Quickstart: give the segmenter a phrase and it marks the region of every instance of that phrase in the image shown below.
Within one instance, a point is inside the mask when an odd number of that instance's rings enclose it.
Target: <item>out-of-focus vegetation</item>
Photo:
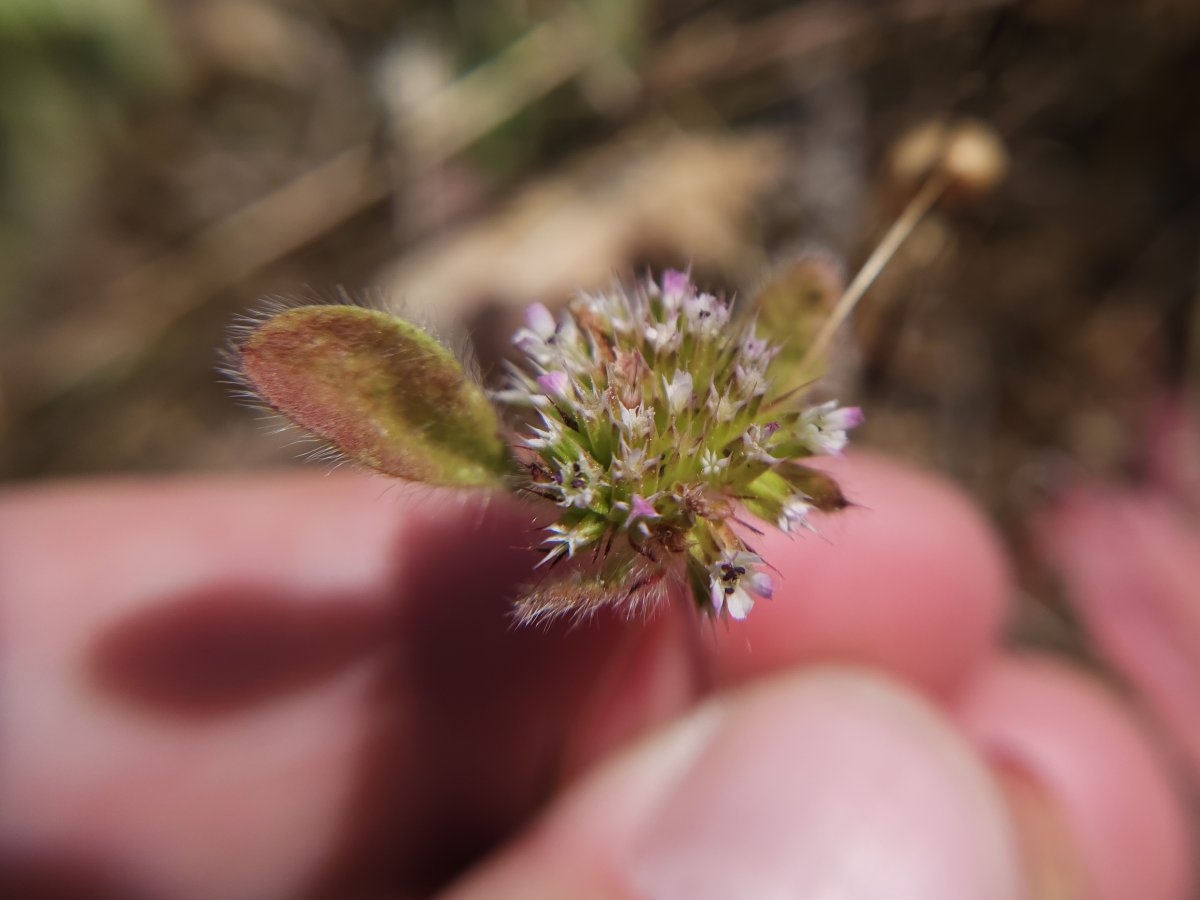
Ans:
[[[73,229],[86,216],[94,182],[107,166],[107,147],[121,140],[125,114],[136,102],[167,93],[178,71],[163,18],[147,0],[110,0],[101,4],[84,0],[5,0],[0,5],[0,310],[21,298],[25,284],[42,267],[63,261]]]
[[[852,270],[895,215],[913,186],[889,173],[893,152],[913,129],[967,117],[988,122],[1008,144],[1010,178],[985,200],[941,208],[924,222],[866,301],[841,349],[838,392],[869,411],[862,441],[948,472],[1008,523],[1019,520],[1033,490],[1067,469],[1118,477],[1136,469],[1142,420],[1155,399],[1196,372],[1196,237],[1200,230],[1200,13],[1186,0],[1137,4],[1064,0],[891,0],[881,3],[570,0],[399,3],[386,0],[0,0],[0,474],[9,480],[112,471],[226,469],[288,462],[297,454],[229,400],[213,369],[228,321],[264,296],[367,292],[473,338],[485,374],[502,354],[520,307],[654,266],[690,264],[703,282],[748,291],[771,263],[803,249],[830,254]]]

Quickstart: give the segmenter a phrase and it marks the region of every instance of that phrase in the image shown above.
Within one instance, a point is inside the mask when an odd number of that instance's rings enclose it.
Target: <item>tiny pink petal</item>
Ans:
[[[628,521],[632,521],[638,518],[653,518],[659,516],[652,504],[638,494],[635,493],[632,497],[631,502],[631,509]]]
[[[865,417],[860,407],[844,407],[838,411],[840,415],[840,424],[843,429],[848,430],[852,429],[862,424]]]
[[[537,377],[537,384],[546,395],[558,399],[565,398],[568,394],[570,384],[568,375],[561,371],[551,371]]]
[[[525,309],[525,322],[528,328],[544,340],[550,339],[556,332],[556,323],[552,314],[546,306],[539,302],[534,302]]]
[[[744,621],[754,606],[754,601],[749,592],[744,590],[736,590],[727,599],[726,604],[726,608],[730,617],[736,621]]]
[[[711,590],[711,599],[713,610],[715,614],[720,614],[724,605],[725,596],[723,588],[718,583],[713,583]]]
[[[664,295],[682,295],[688,292],[690,285],[690,280],[687,273],[679,270],[665,270],[662,281],[662,288]]]
[[[768,600],[773,598],[774,590],[774,581],[768,574],[761,572],[755,572],[747,579],[750,590],[758,596]]]

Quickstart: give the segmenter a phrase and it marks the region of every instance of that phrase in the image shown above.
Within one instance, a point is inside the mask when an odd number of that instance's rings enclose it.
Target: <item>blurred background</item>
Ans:
[[[691,267],[703,285],[744,294],[774,262],[801,251],[829,252],[852,273],[912,193],[891,162],[906,134],[941,123],[974,117],[999,133],[1012,160],[1007,178],[987,197],[929,215],[858,311],[843,348],[841,398],[868,411],[859,442],[955,478],[1013,534],[1045,492],[1071,478],[1137,479],[1154,412],[1200,373],[1197,236],[1200,228],[1200,5],[1189,0],[884,0],[834,3],[709,0],[429,0],[0,0],[0,477],[7,482],[120,472],[196,472],[297,464],[299,451],[231,399],[215,368],[229,322],[267,297],[370,296],[471,340],[487,375],[524,307],[664,266]],[[1070,646],[1076,630],[1027,570],[1037,639]]]

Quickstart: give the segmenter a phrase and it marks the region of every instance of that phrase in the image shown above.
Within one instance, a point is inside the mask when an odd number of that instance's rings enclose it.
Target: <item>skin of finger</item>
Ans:
[[[477,838],[442,864],[442,873],[521,820],[567,773],[584,769],[593,736],[601,753],[676,713],[694,697],[695,655],[688,627],[661,627],[661,650],[638,624],[605,622],[544,632],[513,629],[491,576],[528,571],[529,515],[499,500],[487,505],[430,489],[396,489],[382,479],[296,475],[240,481],[134,482],[11,491],[0,499],[0,631],[8,644],[0,659],[0,723],[17,738],[0,758],[0,841],[81,848],[127,867],[163,897],[205,895],[224,885],[223,896],[282,896],[314,877],[336,887],[360,869],[381,872],[400,860],[438,858],[444,836],[468,832]],[[369,634],[362,659],[338,667],[300,689],[218,716],[183,718],[115,699],[97,685],[86,658],[98,635],[175,605],[180,594],[220,591],[227,584],[236,595],[247,585],[278,597],[300,619],[314,609],[313,631],[322,643],[329,606],[352,617],[351,634]],[[925,502],[936,484],[905,490],[906,470],[881,468],[880,493]],[[634,675],[598,678],[633,642]],[[363,793],[376,797],[376,810],[353,828],[344,824]],[[858,604],[854,581],[832,580],[830,601]],[[405,673],[404,659],[416,659],[441,674]],[[878,634],[864,616],[863,657]],[[615,722],[602,711],[606,703],[622,712]],[[839,653],[853,636],[837,630]],[[950,640],[946,652],[955,659],[963,652]],[[257,803],[240,804],[249,785]],[[419,574],[424,589],[405,588]],[[598,680],[612,687],[598,700]],[[861,553],[846,565],[870,564]],[[479,556],[501,557],[481,567]]]
[[[651,619],[619,646],[597,671],[594,689],[578,710],[567,734],[562,773],[564,782],[569,782],[630,741],[683,713],[707,691],[711,683],[707,648],[698,637],[700,624],[692,610],[678,604]]]
[[[445,900],[570,897],[621,898],[836,896],[842,898],[1018,898],[1024,892],[1015,839],[998,786],[980,759],[931,704],[897,682],[863,670],[816,668],[785,673],[718,697],[602,767],[561,800],[533,830],[448,893]]]
[[[528,815],[552,784],[563,732],[598,668],[631,625],[614,623],[570,630],[515,630],[502,587],[527,574],[529,512],[422,489],[391,491],[381,479],[302,475],[232,481],[106,483],[11,491],[0,500],[0,719],[6,746],[0,757],[0,844],[11,853],[94,857],[154,897],[265,898],[378,887],[371,879],[396,879],[426,890]],[[96,672],[97,648],[130,631],[150,635],[116,644],[151,663],[111,677]],[[245,699],[230,691],[230,668],[272,691]],[[178,704],[155,678],[205,706]],[[331,663],[322,647],[332,640],[346,651]],[[181,675],[172,669],[176,646],[191,668]],[[464,833],[471,838],[460,847],[445,846]],[[186,631],[200,628],[198,646]]]
[[[1192,764],[1194,773],[1200,773],[1200,723],[1196,702],[1200,682],[1200,535],[1165,498],[1149,494],[1132,494],[1099,487],[1079,490],[1065,497],[1037,523],[1038,545],[1064,579],[1068,596],[1103,655],[1137,688]]]
[[[772,529],[749,537],[775,571],[778,586],[775,600],[759,602],[746,622],[710,622],[688,614],[664,616],[606,664],[591,700],[582,711],[571,739],[570,772],[579,772],[626,741],[683,710],[698,691],[752,679],[796,663],[835,661],[864,663],[895,674],[935,696],[946,698],[992,651],[1006,608],[1008,573],[995,536],[973,507],[948,485],[907,467],[868,455],[821,462],[845,484],[858,506],[820,521],[818,533],[789,537]]]
[[[1062,664],[1032,655],[1001,660],[988,668],[964,696],[957,716],[978,747],[998,767],[1019,773],[1048,797],[1065,827],[1087,880],[1079,896],[1100,900],[1179,900],[1196,895],[1187,822],[1180,793],[1169,777],[1161,759],[1125,707],[1097,683]]]
[[[208,585],[268,582],[300,605],[319,602],[328,592],[357,607],[374,605],[394,527],[394,507],[375,501],[383,489],[364,480],[285,478],[266,484],[140,482],[60,486],[9,493],[0,504],[0,592],[5,650],[0,665],[0,720],[8,737],[0,765],[0,832],[7,847],[102,858],[147,892],[164,897],[197,897],[203,884],[216,896],[277,896],[299,889],[299,859],[318,859],[334,838],[338,807],[351,791],[350,768],[363,727],[360,697],[367,674],[359,667],[284,703],[223,719],[191,720],[153,714],[109,695],[91,675],[89,661],[95,642],[127,621]]]
[[[939,697],[946,697],[991,654],[1006,616],[1011,577],[998,538],[979,513],[961,494],[944,482],[885,459],[864,454],[851,459],[822,461],[821,466],[836,477],[853,507],[815,519],[815,532],[791,536],[770,529],[752,539],[756,549],[778,572],[775,599],[759,602],[746,622],[716,628],[715,655],[722,682],[736,683],[791,664],[821,661],[864,663],[882,668]]]
[[[1146,450],[1148,473],[1152,482],[1163,492],[1194,512],[1200,510],[1200,398],[1186,393],[1180,396],[1168,396],[1161,398],[1152,411]]]

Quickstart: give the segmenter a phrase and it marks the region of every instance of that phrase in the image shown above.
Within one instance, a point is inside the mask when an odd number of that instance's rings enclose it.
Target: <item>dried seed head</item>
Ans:
[[[897,141],[890,154],[891,175],[901,190],[907,193],[919,182],[935,174],[945,179],[948,194],[961,200],[986,193],[1007,174],[1009,159],[1001,137],[989,126],[973,119],[948,123],[935,121],[923,123],[907,132]]]
[[[1008,153],[996,132],[982,122],[966,121],[954,126],[947,137],[944,153],[943,166],[959,192],[978,194],[987,192],[999,182],[1007,172],[1009,161]]]

